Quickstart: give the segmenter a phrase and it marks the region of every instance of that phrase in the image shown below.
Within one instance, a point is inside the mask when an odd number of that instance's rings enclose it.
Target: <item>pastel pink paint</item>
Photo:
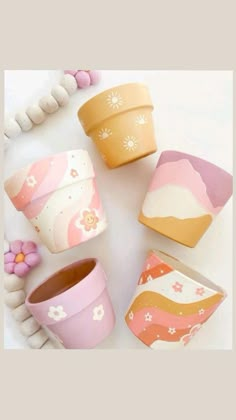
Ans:
[[[28,309],[40,325],[46,326],[63,344],[66,349],[86,349],[93,348],[101,342],[110,334],[114,327],[115,323],[115,317],[112,305],[106,286],[106,276],[102,267],[98,260],[90,258],[74,263],[60,270],[47,279],[33,290],[27,297],[25,302]]]
[[[205,310],[203,315],[196,314],[184,316],[178,316],[167,312],[157,308],[151,307],[147,307],[136,312],[132,320],[129,321],[129,327],[135,335],[138,335],[144,328],[154,324],[159,325],[166,327],[173,326],[176,330],[188,328],[189,325],[193,325],[205,322],[210,316],[216,310],[219,305],[219,302],[208,309]],[[145,321],[145,314],[148,313],[152,316],[152,321]]]
[[[102,233],[107,228],[106,217],[101,204],[99,194],[95,180],[95,175],[93,166],[90,158],[86,150],[74,150],[47,157],[19,171],[5,182],[5,189],[8,195],[16,209],[23,212],[32,224],[38,233],[41,240],[48,248],[51,252],[56,253],[77,245]],[[99,219],[98,227],[92,230],[91,235],[83,235],[83,232],[71,233],[71,221],[82,211],[86,210],[93,211],[96,207]],[[19,190],[19,184],[15,185],[18,175],[23,183],[21,188],[16,196],[11,193]]]

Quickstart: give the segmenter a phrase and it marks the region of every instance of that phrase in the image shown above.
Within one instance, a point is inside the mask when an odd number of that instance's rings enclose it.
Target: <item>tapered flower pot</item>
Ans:
[[[200,274],[171,256],[159,251],[150,251],[147,258],[144,266],[134,295],[125,317],[125,320],[129,328],[136,337],[152,349],[177,349],[182,348],[187,345],[218,307],[226,297],[225,291]]]
[[[92,258],[79,261],[62,269],[51,276],[29,294],[26,299],[26,305],[28,309],[38,322],[41,325],[48,328],[67,349],[86,349],[93,348],[105,339],[111,332],[115,324],[115,317],[111,301],[106,286],[106,277],[103,269],[98,260]]]
[[[96,183],[94,169],[90,158],[86,150],[73,150],[61,153],[40,160],[24,168],[19,171],[5,182],[5,189],[8,195],[16,209],[23,212],[38,233],[41,240],[52,253],[57,253],[81,243],[98,235],[105,230],[107,225],[105,216],[100,199]]]
[[[153,106],[151,100],[148,89],[145,85],[138,83],[130,83],[109,89],[97,95],[84,104],[78,111],[78,117],[82,125],[87,136],[91,137],[95,143],[103,159],[109,168],[114,168],[137,160],[153,153],[157,150],[155,139],[152,117]]]
[[[173,151],[166,151],[161,154],[142,207],[139,217],[140,222],[161,234],[188,247],[195,247],[214,219],[224,206],[232,195],[233,183],[233,176],[219,167],[207,161],[185,153]]]

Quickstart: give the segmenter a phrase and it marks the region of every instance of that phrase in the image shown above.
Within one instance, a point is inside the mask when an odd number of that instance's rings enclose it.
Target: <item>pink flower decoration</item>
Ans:
[[[178,282],[176,282],[176,283],[172,285],[172,289],[173,288],[175,292],[179,292],[182,293],[183,284],[181,284]]]
[[[201,296],[205,293],[205,290],[202,286],[201,288],[197,288],[195,292],[195,294]]]
[[[24,242],[20,240],[16,240],[11,242],[9,251],[4,254],[4,269],[6,273],[11,274],[15,274],[19,277],[23,277],[34,267],[38,265],[41,260],[40,256],[38,253],[37,247],[35,243],[30,241]]]
[[[196,325],[192,327],[189,333],[190,334],[187,334],[181,337],[181,341],[183,341],[184,345],[187,345],[190,341],[195,335],[199,330],[201,328],[201,324],[196,324]]]

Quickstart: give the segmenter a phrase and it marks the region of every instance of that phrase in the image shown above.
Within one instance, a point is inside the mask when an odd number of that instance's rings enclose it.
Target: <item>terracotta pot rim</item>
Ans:
[[[66,266],[60,269],[48,277],[31,291],[27,296],[25,302],[27,307],[33,314],[40,324],[49,325],[56,322],[52,319],[48,318],[46,323],[45,320],[45,314],[41,316],[41,310],[45,311],[45,307],[49,308],[51,306],[57,306],[61,305],[61,299],[62,297],[71,303],[67,308],[67,319],[83,310],[99,297],[106,288],[106,275],[98,259],[96,258],[86,258]],[[72,268],[78,267],[87,262],[95,262],[95,265],[90,272],[75,284],[60,293],[41,301],[37,302],[31,302],[30,300],[33,294],[43,285],[49,282],[60,274]]]
[[[77,116],[81,123],[87,135],[98,125],[108,120],[108,119],[135,109],[149,107],[152,111],[154,107],[149,93],[149,88],[145,83],[137,82],[132,82],[134,83],[129,83],[113,86],[97,94],[91,98],[82,105],[77,112]],[[114,107],[114,108],[101,109],[97,108],[96,118],[94,114],[93,108],[95,104],[113,92],[120,89],[133,89],[137,95],[134,99],[131,94],[131,99],[126,101],[118,108]],[[143,93],[139,93],[139,89],[143,89]]]

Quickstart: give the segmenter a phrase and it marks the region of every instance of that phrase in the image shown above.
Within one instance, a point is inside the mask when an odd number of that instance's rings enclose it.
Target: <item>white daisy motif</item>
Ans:
[[[134,316],[133,312],[131,311],[129,314],[129,319],[132,320],[133,320]]]
[[[49,309],[48,313],[48,317],[54,319],[56,321],[58,321],[66,317],[67,315],[64,310],[63,308],[64,307],[60,305],[58,306],[50,306]]]
[[[123,146],[125,150],[130,151],[134,151],[136,150],[138,146],[138,142],[136,138],[133,136],[127,136],[123,141]]]
[[[145,321],[151,322],[152,320],[152,316],[149,312],[145,314]]]
[[[102,303],[101,305],[100,305],[96,307],[94,307],[93,312],[93,320],[100,321],[103,319],[105,311],[104,313],[104,309]]]
[[[99,131],[98,135],[99,139],[104,140],[108,138],[108,137],[112,135],[112,131],[108,128],[103,128],[100,130]]]
[[[138,115],[135,120],[136,124],[138,125],[142,125],[147,124],[147,118],[143,115]]]
[[[203,315],[205,311],[204,309],[201,309],[198,311],[199,315]]]
[[[104,162],[107,162],[107,158],[105,154],[102,154],[101,156]]]
[[[147,282],[154,280],[153,279],[151,275],[150,274],[147,278]]]
[[[176,333],[176,329],[171,327],[168,329],[168,333],[172,335]]]
[[[122,106],[124,102],[121,96],[118,92],[114,92],[112,91],[107,97],[107,102],[109,106],[113,109],[119,109],[121,105]]]
[[[27,185],[32,188],[37,184],[37,182],[34,176],[32,175],[28,177],[27,176],[26,181]]]

